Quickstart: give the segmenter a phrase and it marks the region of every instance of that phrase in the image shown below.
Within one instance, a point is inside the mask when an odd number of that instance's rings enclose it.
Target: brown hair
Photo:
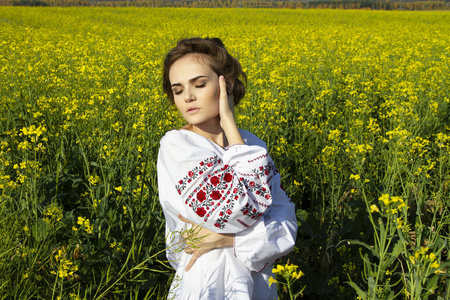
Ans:
[[[177,44],[177,46],[170,50],[164,61],[163,70],[163,89],[172,103],[174,103],[174,97],[169,78],[169,72],[172,65],[178,60],[188,54],[198,54],[206,56],[208,62],[210,67],[218,76],[224,75],[227,86],[228,94],[233,95],[235,106],[244,97],[246,88],[247,78],[238,60],[230,55],[226,49],[222,41],[218,38],[191,38],[180,40]]]

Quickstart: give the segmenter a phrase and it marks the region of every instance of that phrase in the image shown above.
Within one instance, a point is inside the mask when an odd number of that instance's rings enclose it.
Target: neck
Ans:
[[[214,118],[205,123],[194,125],[188,124],[185,128],[205,137],[215,143],[222,147],[224,147],[228,145],[227,139],[225,134],[220,124],[220,118]]]

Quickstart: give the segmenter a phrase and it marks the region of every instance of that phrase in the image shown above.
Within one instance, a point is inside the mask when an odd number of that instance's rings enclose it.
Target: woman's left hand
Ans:
[[[219,99],[219,113],[221,120],[229,120],[227,119],[234,121],[234,100],[232,95],[228,93],[227,84],[226,86],[226,81],[223,75],[222,75],[220,76],[219,77],[219,92],[220,90]]]
[[[189,271],[199,257],[208,252],[214,249],[229,247],[233,247],[233,241],[234,239],[233,234],[222,234],[216,233],[207,229],[200,225],[196,224],[180,215],[177,215],[179,219],[184,222],[192,225],[191,230],[185,231],[182,236],[185,241],[187,245],[184,251],[188,254],[192,254],[191,258],[185,269],[186,272]]]

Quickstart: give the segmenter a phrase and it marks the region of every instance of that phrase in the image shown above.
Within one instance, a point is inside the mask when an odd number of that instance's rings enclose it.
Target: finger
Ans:
[[[228,95],[226,87],[226,83],[225,79],[223,75],[222,74],[219,78],[220,95],[221,99],[229,101],[228,100]]]
[[[193,222],[185,218],[179,214],[178,213],[178,218],[182,221],[186,223],[193,224],[195,224]]]
[[[187,273],[190,270],[195,263],[197,259],[200,255],[194,254],[193,255],[186,267],[185,270]]]

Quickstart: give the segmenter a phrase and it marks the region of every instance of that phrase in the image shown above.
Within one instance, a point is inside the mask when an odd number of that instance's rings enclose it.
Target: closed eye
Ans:
[[[206,83],[202,83],[202,84],[195,85],[196,88],[202,88],[206,86]]]
[[[176,90],[178,91],[173,91],[174,95],[179,95],[184,91],[182,90]]]

